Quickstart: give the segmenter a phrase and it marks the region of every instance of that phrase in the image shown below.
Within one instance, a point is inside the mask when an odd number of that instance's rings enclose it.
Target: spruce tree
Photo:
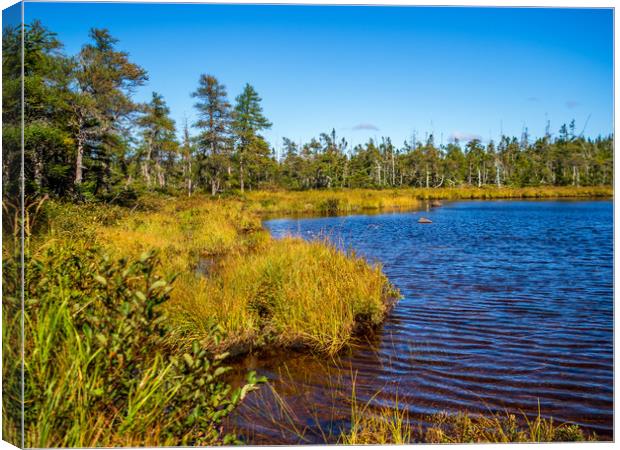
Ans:
[[[231,121],[230,104],[227,99],[227,93],[224,85],[219,83],[215,76],[202,74],[200,78],[198,89],[191,95],[198,100],[195,106],[199,114],[199,119],[194,125],[201,130],[197,140],[199,153],[198,168],[199,178],[203,184],[210,184],[211,194],[214,195],[221,189],[223,180],[230,172],[231,162],[231,148],[230,125]]]
[[[232,125],[236,140],[237,145],[236,152],[237,159],[239,166],[239,176],[241,192],[244,192],[245,182],[245,175],[246,166],[255,164],[269,155],[269,148],[264,139],[259,133],[263,130],[271,128],[272,124],[268,120],[263,114],[261,103],[262,99],[250,84],[246,84],[242,93],[236,97],[236,103],[233,114],[233,121]]]

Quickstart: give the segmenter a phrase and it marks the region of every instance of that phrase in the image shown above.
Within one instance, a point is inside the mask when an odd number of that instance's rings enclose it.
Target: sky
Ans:
[[[503,134],[520,136],[526,126],[531,136],[542,136],[548,119],[554,134],[562,124],[575,118],[576,130],[590,137],[613,132],[613,11],[609,9],[348,6],[64,3],[26,2],[25,22],[38,18],[64,42],[66,54],[74,55],[88,39],[89,28],[107,28],[119,41],[117,48],[128,52],[133,61],[148,70],[149,82],[136,93],[136,101],[148,101],[153,90],[163,95],[179,128],[187,117],[190,125],[197,119],[190,94],[196,89],[200,73],[215,75],[226,87],[232,102],[247,82],[253,85],[263,100],[263,111],[274,126],[263,134],[279,150],[283,136],[302,143],[334,128],[339,137],[345,137],[351,146],[386,135],[398,146],[415,135],[418,141],[433,133],[436,142],[446,144],[455,137],[463,141],[476,137],[486,142]]]

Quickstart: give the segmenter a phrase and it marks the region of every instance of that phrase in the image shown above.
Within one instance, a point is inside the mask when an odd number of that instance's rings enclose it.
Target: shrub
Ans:
[[[172,278],[164,279],[157,275],[157,256],[148,252],[135,260],[112,260],[96,248],[65,242],[62,247],[51,245],[40,256],[28,260],[26,266],[25,347],[25,443],[27,447],[147,445],[204,445],[234,442],[236,437],[222,433],[221,422],[262,380],[250,372],[246,384],[233,390],[223,378],[229,369],[220,363],[226,355],[210,356],[195,343],[183,354],[177,354],[165,345],[169,326],[160,306],[167,301],[172,288]],[[4,351],[19,360],[19,348],[5,341]],[[13,263],[5,261],[6,269]]]

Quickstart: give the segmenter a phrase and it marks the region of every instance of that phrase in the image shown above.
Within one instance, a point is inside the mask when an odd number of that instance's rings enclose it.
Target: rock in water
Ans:
[[[418,223],[426,224],[430,224],[433,222],[429,219],[424,217],[421,217],[418,221]]]
[[[439,207],[443,206],[442,202],[438,200],[433,200],[430,204],[431,207]]]

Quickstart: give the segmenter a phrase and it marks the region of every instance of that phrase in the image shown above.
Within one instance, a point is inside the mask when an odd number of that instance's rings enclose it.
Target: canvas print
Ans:
[[[6,8],[2,16],[2,439],[18,447],[128,447],[245,445],[479,443],[613,441],[613,249],[614,69],[612,8],[441,7],[370,5],[356,6],[25,1]]]

